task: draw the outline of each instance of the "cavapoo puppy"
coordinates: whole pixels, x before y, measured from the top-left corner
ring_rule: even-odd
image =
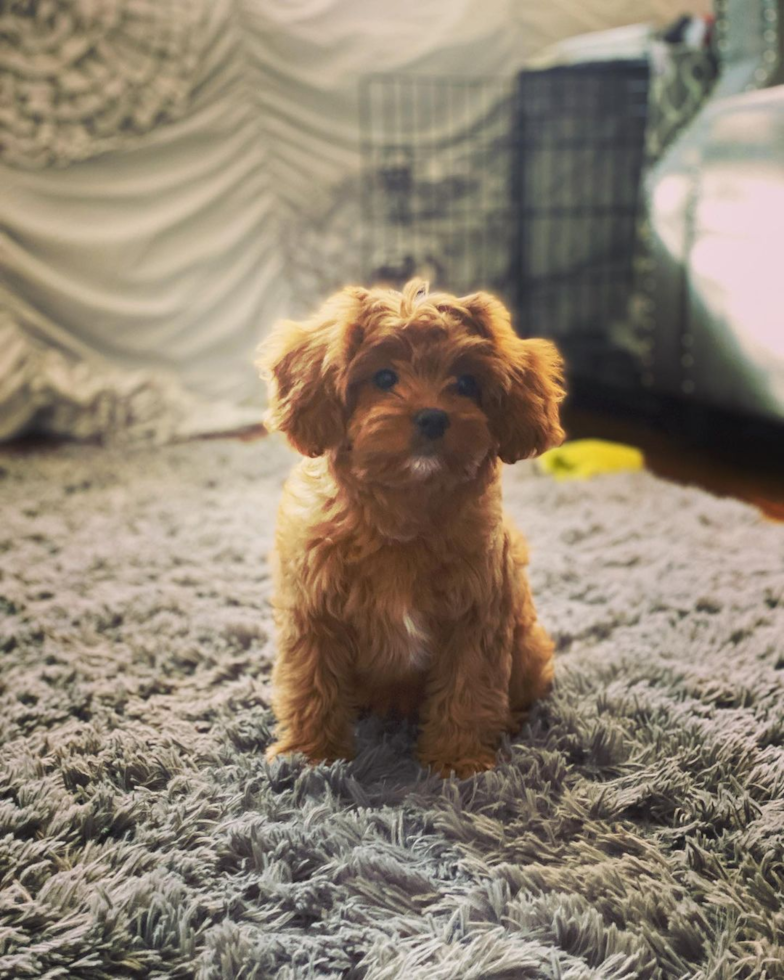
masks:
[[[561,358],[551,342],[518,338],[502,303],[484,292],[462,297],[428,293],[427,283],[414,279],[403,290],[347,288],[327,301],[312,320],[280,323],[263,346],[259,364],[269,384],[268,428],[282,431],[304,458],[286,482],[278,517],[274,566],[278,652],[273,679],[277,737],[267,756],[301,752],[312,762],[352,757],[354,723],[360,711],[397,712],[419,718],[419,761],[445,775],[453,771],[460,777],[493,767],[501,734],[516,730],[527,708],[550,689],[553,673],[551,640],[538,622],[525,573],[528,549],[502,510],[501,465],[533,456],[563,441],[558,409],[563,396]]]

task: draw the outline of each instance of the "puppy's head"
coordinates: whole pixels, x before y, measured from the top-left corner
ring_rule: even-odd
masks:
[[[508,312],[498,300],[482,292],[459,298],[443,294],[428,294],[427,284],[415,279],[402,290],[348,288],[330,299],[311,321],[279,323],[261,349],[259,365],[269,384],[268,428],[282,430],[297,450],[310,457],[337,450],[357,479],[389,486],[471,480],[489,457],[497,456],[510,463],[539,453],[563,440],[557,407],[563,398],[561,357],[549,341],[520,339],[513,330]]]

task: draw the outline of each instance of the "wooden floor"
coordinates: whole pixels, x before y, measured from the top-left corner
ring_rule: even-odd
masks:
[[[680,483],[698,486],[716,495],[736,497],[755,505],[770,519],[784,522],[784,451],[777,457],[772,453],[746,446],[732,445],[719,450],[696,448],[688,442],[649,427],[637,420],[627,419],[621,416],[567,408],[563,415],[568,439],[600,438],[635,446],[643,451],[648,469],[661,477]]]

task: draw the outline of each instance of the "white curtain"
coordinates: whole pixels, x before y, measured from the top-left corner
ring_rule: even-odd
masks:
[[[664,23],[685,9],[679,0],[397,0],[40,0],[34,5],[4,5],[0,27],[0,439],[31,426],[82,436],[136,432],[161,436],[244,424],[259,417],[262,394],[252,364],[254,347],[276,317],[301,311],[321,292],[359,275],[358,196],[359,152],[357,96],[359,80],[369,72],[410,71],[419,73],[510,76],[543,49],[571,35],[642,21]],[[685,4],[693,12],[706,12],[707,0]]]

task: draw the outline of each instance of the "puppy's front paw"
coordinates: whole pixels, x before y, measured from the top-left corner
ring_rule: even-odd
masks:
[[[448,759],[424,758],[420,753],[420,761],[424,766],[428,766],[443,778],[447,778],[453,773],[460,779],[466,778],[481,772],[494,768],[497,762],[496,753],[484,750],[479,750],[470,755],[459,759]]]

